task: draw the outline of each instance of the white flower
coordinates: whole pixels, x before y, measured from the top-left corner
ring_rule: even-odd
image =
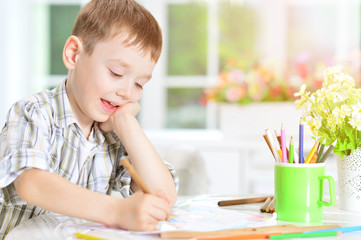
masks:
[[[357,128],[357,130],[361,130],[361,104],[360,102],[352,106],[352,111],[351,120],[350,118],[349,122],[354,128]]]

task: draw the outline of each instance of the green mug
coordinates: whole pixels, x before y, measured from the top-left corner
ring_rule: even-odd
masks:
[[[277,220],[296,222],[320,222],[323,218],[323,206],[331,206],[335,204],[336,200],[334,179],[330,176],[325,176],[325,163],[303,164],[281,163],[275,163],[274,171],[275,187],[275,210],[277,214]],[[330,196],[330,202],[323,201],[324,190],[324,180],[328,180]]]

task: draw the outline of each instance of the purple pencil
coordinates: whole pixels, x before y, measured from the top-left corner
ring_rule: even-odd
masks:
[[[299,125],[299,163],[304,163],[303,154],[303,145],[304,131],[304,127],[303,122],[301,117]]]

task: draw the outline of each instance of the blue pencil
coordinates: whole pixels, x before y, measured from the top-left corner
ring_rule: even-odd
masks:
[[[351,227],[348,227],[336,228],[320,230],[310,231],[304,232],[306,233],[310,233],[327,232],[333,232],[335,231],[344,233],[349,232],[357,231],[361,231],[361,226],[355,226]]]
[[[299,164],[304,163],[303,154],[303,146],[304,130],[304,126],[302,121],[302,117],[300,120],[299,127]]]

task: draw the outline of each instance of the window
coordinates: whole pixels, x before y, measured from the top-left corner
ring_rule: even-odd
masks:
[[[165,43],[162,55],[153,75],[153,79],[146,87],[142,101],[142,108],[139,119],[144,128],[217,128],[217,108],[213,105],[203,106],[199,101],[205,87],[217,82],[219,70],[223,69],[228,59],[242,57],[246,62],[250,59],[270,59],[280,62],[306,59],[310,67],[321,63],[351,63],[358,72],[360,58],[359,54],[360,44],[360,3],[356,1],[337,1],[309,0],[303,1],[293,0],[289,1],[245,0],[241,1],[205,0],[137,0],[153,13],[162,27]],[[66,39],[70,33],[80,8],[88,0],[69,0],[65,1],[53,0],[33,0],[35,6],[32,10],[35,21],[33,38],[35,55],[34,74],[38,86],[54,86],[66,77],[66,70],[62,62],[61,53]]]

